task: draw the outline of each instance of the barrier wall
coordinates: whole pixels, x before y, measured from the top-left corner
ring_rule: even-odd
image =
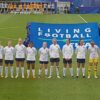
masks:
[[[97,14],[95,13],[100,13],[100,7],[80,7],[80,12],[81,14],[85,14],[88,13],[86,14],[90,13]]]

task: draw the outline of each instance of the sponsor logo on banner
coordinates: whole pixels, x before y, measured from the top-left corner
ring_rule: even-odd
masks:
[[[98,24],[96,23],[92,23],[76,24],[54,24],[38,23],[33,23],[35,22],[31,23],[30,24],[28,28],[29,28],[29,39],[32,43],[33,41],[35,45],[38,49],[39,48],[42,46],[42,42],[46,41],[48,43],[48,47],[52,42],[52,39],[55,38],[57,39],[58,44],[62,47],[65,43],[67,38],[70,38],[71,42],[75,48],[77,46],[80,39],[82,38],[84,41],[86,46],[89,46],[91,41],[93,40],[98,45],[100,44],[100,40],[98,28]]]

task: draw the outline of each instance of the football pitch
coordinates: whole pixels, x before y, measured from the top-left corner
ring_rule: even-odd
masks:
[[[60,75],[62,78],[57,80],[56,75],[54,70],[53,78],[50,79],[44,78],[44,73],[43,73],[41,78],[39,79],[38,77],[35,79],[29,78],[31,79],[21,79],[21,77],[20,77],[17,79],[6,78],[8,79],[1,78],[3,79],[0,78],[0,100],[100,100],[100,64],[99,62],[98,69],[98,74],[99,78],[98,79],[94,79],[94,77],[91,77],[91,79],[86,79],[88,78],[83,79],[81,73],[79,79],[73,78],[70,77],[69,70],[67,70],[67,78],[63,78],[62,75],[62,69],[63,65],[62,62],[62,58],[61,56],[60,67]],[[48,15],[15,15],[9,14],[7,15],[3,14],[1,15],[0,16],[0,40],[4,46],[6,45],[8,40],[12,40],[14,46],[17,42],[17,39],[20,37],[24,39],[26,36],[26,24],[29,22],[35,22],[54,23],[79,23],[96,22],[100,23],[100,16],[99,14],[81,15],[74,14],[72,15]],[[75,56],[74,54],[73,61],[74,75],[76,75],[76,61]],[[38,58],[37,56],[36,67],[36,76],[38,76],[39,63]],[[88,66],[88,56],[87,54],[86,65],[86,70]],[[26,75],[26,69],[25,71],[25,77]],[[87,77],[87,73],[86,71],[86,75]],[[14,66],[15,68],[15,63]]]

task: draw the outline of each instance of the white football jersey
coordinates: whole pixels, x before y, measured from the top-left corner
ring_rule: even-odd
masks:
[[[42,46],[39,50],[40,57],[39,60],[42,61],[48,61],[49,51],[49,49],[47,48],[43,48]]]
[[[96,45],[95,44],[93,48],[91,45],[88,49],[89,51],[89,55],[90,59],[97,58],[99,57],[99,47]]]
[[[70,43],[69,45],[65,44],[62,49],[63,57],[63,58],[70,59],[72,58],[73,52],[73,47]]]
[[[76,48],[77,59],[85,59],[86,53],[86,48],[83,44],[83,46],[78,45]]]
[[[0,46],[0,59],[3,59],[4,50],[3,46]]]
[[[16,58],[25,58],[26,48],[23,44],[21,45],[18,44],[15,46]]]
[[[60,56],[60,50],[61,52],[60,47],[57,43],[56,45],[52,44],[52,46],[51,44],[49,49],[50,57],[51,58],[59,58]]]
[[[37,51],[35,47],[30,48],[32,47],[27,47],[26,52],[27,59],[26,57],[27,61],[35,61],[36,59],[36,57]]]
[[[14,47],[10,47],[6,46],[4,49],[4,55],[5,55],[4,59],[7,60],[14,60],[14,57],[15,51]]]

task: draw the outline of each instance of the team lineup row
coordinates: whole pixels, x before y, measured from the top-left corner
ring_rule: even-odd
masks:
[[[25,78],[24,73],[24,62],[26,57],[27,67],[27,78],[31,77],[30,76],[30,69],[32,66],[32,75],[34,79],[35,77],[35,64],[37,52],[36,48],[32,45],[34,44],[30,42],[28,45],[28,47],[25,47],[21,38],[18,39],[18,43],[15,47],[15,49],[12,45],[12,42],[10,41],[8,41],[8,45],[5,47],[2,46],[0,42],[0,76],[3,77],[3,59],[4,57],[5,65],[5,78],[9,77],[8,76],[8,69],[10,66],[10,70],[11,78],[14,78],[14,67],[13,69],[14,58],[15,56],[16,64],[16,74],[15,78],[18,78],[19,76],[19,67],[21,67],[22,77],[23,78]],[[53,38],[52,43],[49,48],[48,50],[47,45],[46,41],[45,43],[44,41],[43,44],[41,48],[39,50],[39,59],[40,65],[38,73],[40,79],[43,68],[45,68],[45,75],[47,78],[51,78],[52,77],[53,67],[57,68],[56,69],[57,78],[60,78],[59,71],[59,67],[60,55],[61,51],[60,47],[57,43],[57,40]],[[63,59],[63,76],[65,79],[66,75],[66,70],[68,66],[69,68],[69,70],[72,78],[74,75],[73,76],[72,58],[74,50],[73,47],[70,42],[70,39],[66,39],[66,43],[63,47],[62,49]],[[80,67],[82,67],[82,74],[84,79],[85,77],[85,61],[87,48],[84,45],[84,41],[81,39],[78,46],[77,46],[75,50],[77,61],[77,65],[76,69],[77,73],[76,74],[76,78],[78,78],[80,73]],[[89,61],[88,74],[88,78],[92,77],[91,76],[91,72],[93,66],[94,69],[94,78],[98,78],[97,75],[97,70],[99,54],[99,48],[92,40],[91,44],[88,49],[89,53]],[[50,57],[50,72],[48,75],[48,65],[49,55]]]

